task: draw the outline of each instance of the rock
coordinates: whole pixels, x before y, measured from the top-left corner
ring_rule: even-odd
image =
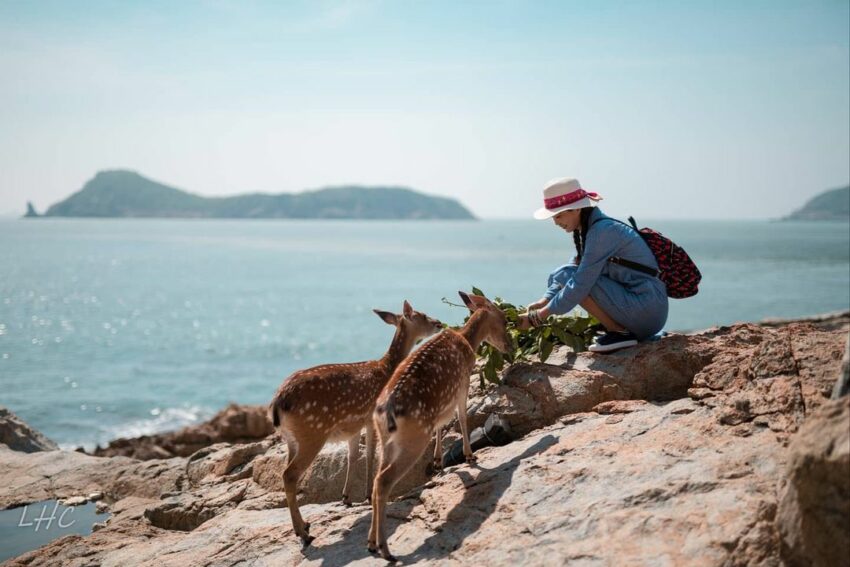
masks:
[[[792,323],[786,326],[774,328],[745,324],[719,329],[711,334],[713,339],[711,347],[715,352],[711,362],[695,376],[689,394],[702,403],[719,409],[718,418],[723,424],[735,426],[744,424],[769,428],[785,441],[799,426],[805,417],[828,399],[844,350],[846,327],[841,330],[825,330],[810,323]]]
[[[850,394],[850,335],[848,335],[848,339],[842,364],[839,379],[837,380],[832,392],[831,399],[835,400],[839,398]]]
[[[214,444],[223,442],[236,443],[245,443],[260,440],[273,433],[273,426],[268,418],[266,406],[257,406],[230,404],[209,420],[201,424],[188,426],[178,431],[135,438],[121,438],[113,441],[105,448],[97,447],[93,454],[99,456],[126,456],[142,460],[163,459],[178,456],[187,457],[199,450]]]
[[[88,500],[94,502],[101,500],[103,497],[103,493],[101,492],[93,492],[88,495]]]
[[[598,404],[592,408],[592,411],[602,414],[620,414],[629,413],[646,409],[650,404],[643,400],[625,400],[623,401],[611,401]]]
[[[719,408],[716,419],[728,426],[750,425],[769,428],[785,439],[796,430],[806,414],[828,399],[840,362],[850,318],[846,313],[828,319],[818,319],[815,323],[797,321],[774,327],[745,324],[717,328],[691,335],[671,335],[660,340],[610,354],[573,353],[565,347],[556,348],[547,363],[516,364],[504,371],[502,385],[482,390],[474,379],[469,402],[470,427],[479,427],[493,412],[503,415],[517,434],[522,435],[557,422],[561,417],[610,407],[629,407],[622,402],[630,399],[639,404],[648,401],[665,401],[688,396],[706,405]]]
[[[218,484],[207,490],[195,492],[184,492],[174,496],[170,496],[160,503],[145,510],[145,517],[155,526],[169,530],[191,531],[210,519],[233,509],[244,500],[250,484],[250,480],[243,479],[235,482]]]
[[[850,556],[850,455],[850,397],[845,396],[840,399],[825,403],[803,425],[790,443],[787,473],[788,479],[780,504],[777,524],[782,537],[782,556],[791,565],[827,566],[845,564]]]
[[[41,451],[49,451],[58,450],[59,447],[52,441],[39,432],[33,429],[5,407],[0,407],[0,444],[5,445],[12,450],[30,453]]]
[[[65,506],[73,507],[83,505],[89,502],[85,496],[74,496],[65,499],[59,500],[59,504]]]
[[[140,462],[123,457],[101,458],[70,451],[52,451],[27,454],[10,450],[0,445],[0,509],[56,498],[61,499],[99,491],[115,500],[131,496],[158,498],[162,492],[179,490],[183,482],[185,459],[175,459],[163,461]]]
[[[256,456],[266,453],[274,444],[274,440],[269,439],[265,441],[235,446],[228,443],[215,444],[200,450],[190,456],[187,462],[186,468],[187,478],[192,485],[197,485],[207,479],[214,482],[223,477],[228,477],[232,480],[251,477],[253,473],[253,461]]]

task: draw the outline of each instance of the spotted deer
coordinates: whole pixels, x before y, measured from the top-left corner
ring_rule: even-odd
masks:
[[[447,329],[429,340],[403,361],[381,392],[373,416],[375,430],[379,436],[381,451],[379,471],[375,479],[372,494],[372,522],[367,546],[372,553],[378,550],[386,560],[395,561],[387,546],[385,528],[386,503],[390,491],[425,451],[432,435],[435,435],[435,461],[440,454],[440,429],[457,413],[462,435],[464,454],[468,463],[475,462],[470,445],[467,421],[467,400],[470,376],[475,362],[476,352],[483,340],[505,353],[511,348],[512,342],[506,328],[507,321],[502,311],[483,296],[468,295],[459,291],[460,296],[472,313],[465,325],[457,331]]]
[[[271,402],[270,409],[273,423],[287,445],[288,455],[284,478],[284,487],[294,529],[306,548],[314,539],[309,534],[310,524],[303,521],[296,499],[298,483],[326,442],[348,440],[348,458],[345,484],[343,490],[343,502],[350,506],[350,485],[352,469],[358,457],[361,430],[366,427],[367,501],[370,496],[373,475],[374,435],[371,416],[378,396],[396,368],[409,353],[417,341],[442,329],[441,322],[413,309],[406,300],[401,315],[375,309],[376,314],[385,322],[397,328],[387,351],[381,359],[356,363],[323,365],[295,372],[284,381]]]

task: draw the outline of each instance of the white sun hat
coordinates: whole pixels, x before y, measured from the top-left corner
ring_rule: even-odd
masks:
[[[571,178],[560,178],[553,180],[546,184],[543,191],[544,206],[533,213],[534,218],[540,220],[548,219],[563,211],[597,206],[597,202],[603,198],[596,193],[588,192],[583,189],[577,179]]]

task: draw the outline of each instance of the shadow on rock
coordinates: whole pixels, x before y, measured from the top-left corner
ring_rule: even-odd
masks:
[[[304,550],[304,556],[309,560],[321,560],[321,567],[343,567],[354,561],[369,557],[380,557],[367,551],[367,541],[372,519],[371,506],[364,505],[363,513],[349,528],[343,528],[345,533],[330,545],[321,545],[321,539],[336,539],[337,534],[330,532],[320,532],[311,526],[311,535],[314,531],[317,538],[313,545]],[[388,505],[387,512],[388,532],[394,531],[397,526],[406,520],[418,501],[419,489],[409,496]],[[322,519],[313,522],[313,526],[321,527]]]
[[[546,450],[557,442],[557,438],[551,435],[546,435],[521,454],[506,462],[491,469],[483,469],[477,479],[473,479],[466,471],[460,470],[454,472],[462,478],[466,488],[463,498],[448,514],[443,525],[446,529],[429,537],[412,553],[398,558],[401,562],[407,564],[422,560],[442,558],[461,547],[466,538],[477,531],[496,509],[503,494],[511,484],[513,476],[522,461]],[[387,511],[396,512],[391,505]],[[388,539],[393,535],[388,530]]]

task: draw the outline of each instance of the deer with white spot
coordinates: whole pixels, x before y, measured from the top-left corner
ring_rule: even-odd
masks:
[[[440,428],[457,415],[461,430],[466,461],[471,464],[475,462],[470,445],[467,421],[467,401],[470,376],[473,370],[477,350],[482,342],[486,341],[504,353],[512,349],[512,341],[506,329],[507,321],[503,312],[483,296],[468,295],[459,291],[460,296],[472,313],[465,325],[457,331],[449,329],[430,339],[404,360],[380,394],[374,414],[374,428],[378,435],[381,447],[380,465],[374,483],[372,495],[372,521],[367,545],[371,553],[378,550],[386,560],[395,561],[387,546],[385,524],[387,498],[393,488],[425,451],[432,435],[435,435],[435,462],[439,456],[440,444]]]
[[[271,402],[270,409],[273,423],[286,443],[288,452],[286,468],[284,472],[284,487],[294,529],[306,548],[314,539],[309,534],[310,523],[304,522],[296,501],[298,483],[326,442],[348,440],[348,461],[342,502],[350,506],[350,484],[352,469],[359,455],[360,433],[366,427],[367,501],[370,496],[372,482],[375,439],[371,418],[377,398],[396,368],[411,351],[416,342],[442,329],[441,322],[415,310],[405,300],[402,315],[376,310],[376,314],[385,322],[397,328],[386,354],[377,360],[346,364],[323,365],[295,372],[284,381]]]

